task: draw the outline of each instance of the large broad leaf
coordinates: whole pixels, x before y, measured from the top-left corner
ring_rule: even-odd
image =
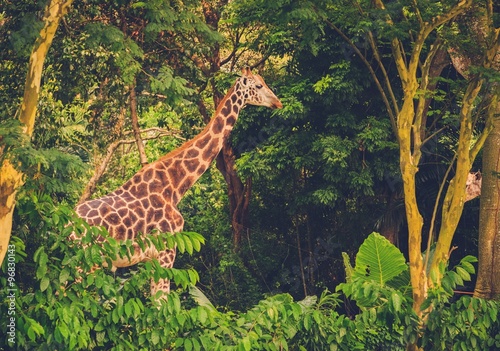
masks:
[[[384,237],[377,233],[371,233],[361,246],[356,257],[356,262],[354,272],[354,276],[377,282],[381,285],[385,285],[389,281],[403,272],[408,269],[403,254],[392,244]]]

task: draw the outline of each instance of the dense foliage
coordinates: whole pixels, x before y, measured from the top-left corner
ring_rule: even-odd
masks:
[[[413,310],[409,285],[408,268],[400,251],[379,234],[372,233],[359,249],[354,268],[346,260],[347,282],[339,285],[338,290],[356,304],[359,311],[353,319],[338,312],[343,303],[338,293],[323,292],[320,297],[310,296],[297,302],[288,294],[279,294],[266,298],[245,312],[219,311],[200,290],[194,287],[199,278],[194,270],[164,269],[153,262],[141,264],[134,273],[116,277],[104,268],[89,274],[81,274],[78,267],[87,270],[95,264],[101,265],[102,256],[109,258],[127,254],[130,243],[118,243],[112,239],[102,246],[95,243],[97,236],[106,234],[91,228],[79,221],[66,225],[72,211],[64,206],[56,207],[47,203],[32,210],[32,220],[44,220],[48,247],[41,247],[34,255],[36,279],[30,279],[33,290],[20,296],[15,300],[17,315],[17,337],[13,339],[19,349],[51,350],[55,349],[76,350],[159,350],[164,349],[203,350],[322,350],[405,349],[406,343],[416,340],[417,334],[421,332],[421,341],[426,350],[460,350],[498,348],[500,325],[498,314],[500,306],[496,303],[467,297],[452,302],[453,290],[473,273],[472,259],[467,257],[454,269],[446,272],[447,288],[431,293],[427,303],[433,305],[426,328],[422,329]],[[157,300],[148,296],[147,287],[150,278],[169,277],[179,288],[165,299]],[[195,254],[204,240],[195,233],[181,233],[167,241],[171,246],[175,241],[180,253]],[[73,231],[87,231],[82,240],[88,244],[85,249],[68,243],[66,236]],[[16,240],[16,264],[20,266],[26,257],[23,246]],[[2,304],[2,324],[7,325],[9,304]],[[9,300],[7,289],[3,289],[1,298],[4,302]],[[164,240],[150,239],[155,246],[162,247]],[[2,335],[2,344],[8,345],[9,333]],[[6,286],[6,279],[2,276],[2,285]]]
[[[390,37],[395,35],[410,53],[418,19],[445,13],[454,1],[418,1],[421,12],[417,15],[412,1],[393,1],[385,13],[367,1],[182,1],[76,0],[57,33],[46,60],[33,138],[27,138],[16,118],[31,47],[38,36],[44,2],[23,1],[7,2],[0,10],[0,163],[9,158],[24,175],[24,185],[18,190],[9,257],[0,276],[0,326],[9,325],[12,310],[16,312],[15,344],[7,342],[11,335],[0,333],[0,350],[83,350],[403,350],[412,342],[426,350],[500,350],[499,303],[456,294],[472,290],[477,252],[478,200],[467,203],[455,236],[449,266],[441,265],[442,283],[430,287],[423,305],[425,324],[413,308],[398,140],[394,123],[358,49],[370,63],[378,62],[366,33],[376,33],[381,62],[388,67],[386,84],[393,85],[395,101],[403,98],[398,72],[390,62]],[[118,255],[126,257],[132,243],[115,241],[99,228],[92,228],[76,217],[72,210],[89,182],[95,181],[92,197],[105,195],[120,186],[142,166],[133,135],[132,94],[136,95],[136,109],[147,161],[152,162],[197,134],[215,109],[213,102],[232,85],[240,67],[248,64],[261,74],[282,102],[285,108],[273,111],[251,106],[242,112],[230,139],[237,173],[249,191],[249,213],[240,247],[234,247],[227,180],[214,165],[188,192],[179,207],[185,219],[185,232],[173,236],[163,233],[140,240],[141,245],[177,246],[176,268],[165,270],[154,261],[112,272],[102,266]],[[461,100],[468,83],[448,61],[433,81],[435,89],[429,93],[423,144],[416,184],[418,205],[424,220],[423,240],[432,242],[441,221],[441,184],[446,191],[455,172],[455,151],[459,138]],[[439,35],[447,47],[471,44],[456,24],[441,26]],[[477,101],[471,133],[477,136],[484,126],[488,91],[485,87]],[[159,301],[149,295],[150,279],[171,278],[174,291]],[[492,71],[477,69],[488,78],[487,88],[499,79]],[[83,233],[82,246],[67,239],[72,232]],[[386,14],[400,14],[396,26],[388,26]],[[104,245],[97,244],[98,235],[108,238]],[[11,267],[15,267],[15,279],[8,279]],[[421,257],[433,257],[433,247]],[[105,171],[94,179],[102,165]],[[472,168],[479,167],[481,154]],[[427,42],[423,52],[432,50]]]

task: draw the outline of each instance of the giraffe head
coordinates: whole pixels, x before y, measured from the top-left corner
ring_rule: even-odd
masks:
[[[239,78],[239,89],[242,91],[244,99],[244,104],[248,104],[269,107],[273,109],[282,108],[282,104],[276,96],[266,84],[261,76],[257,74],[253,74],[248,66],[242,69],[242,77]]]

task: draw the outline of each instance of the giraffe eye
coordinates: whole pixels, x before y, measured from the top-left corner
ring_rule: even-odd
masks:
[[[256,86],[257,89],[261,89],[263,86],[264,85],[258,84]]]

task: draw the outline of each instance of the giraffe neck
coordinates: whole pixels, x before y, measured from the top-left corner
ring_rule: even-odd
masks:
[[[165,168],[172,187],[172,201],[175,206],[180,201],[185,193],[201,176],[208,168],[213,160],[218,155],[235,124],[240,111],[244,106],[242,92],[238,90],[238,81],[228,92],[219,104],[215,114],[211,120],[202,131],[197,136],[180,147],[166,155],[157,161],[159,169]]]

